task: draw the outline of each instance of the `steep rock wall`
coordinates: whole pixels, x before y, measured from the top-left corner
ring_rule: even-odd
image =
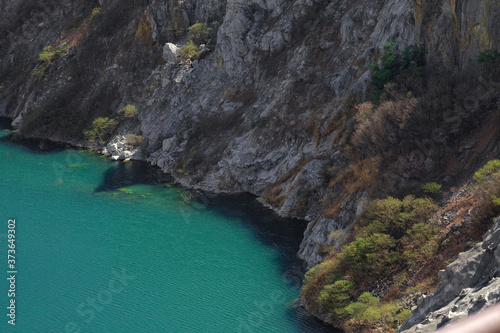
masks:
[[[461,253],[456,260],[445,269],[439,273],[440,283],[433,295],[420,300],[418,305],[397,332],[433,332],[437,329],[455,321],[466,317],[498,303],[500,299],[500,277],[499,273],[500,261],[500,219],[497,219],[492,229],[484,235],[482,242],[474,246],[471,250]]]

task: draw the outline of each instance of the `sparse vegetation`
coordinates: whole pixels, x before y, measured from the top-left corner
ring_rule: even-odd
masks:
[[[431,194],[435,194],[439,193],[442,187],[443,186],[435,182],[430,182],[428,183],[427,183],[422,186],[422,190],[426,193]]]
[[[92,20],[97,17],[97,16],[101,14],[102,8],[100,7],[96,7],[95,9],[94,7],[90,16],[90,20]]]
[[[351,241],[342,247],[338,253],[334,251],[329,259],[308,271],[302,293],[310,311],[322,311],[330,314],[331,318],[348,330],[371,329],[377,326],[392,330],[409,315],[409,311],[404,311],[393,303],[380,300],[365,290],[383,278],[392,276],[396,271],[404,271],[410,267],[417,268],[434,256],[437,250],[438,230],[429,221],[430,216],[436,212],[438,207],[430,198],[417,198],[411,195],[401,199],[390,197],[383,200],[377,200],[369,205],[365,213],[356,226]]]
[[[489,49],[481,52],[480,53],[477,59],[479,63],[486,63],[493,64],[500,63],[500,52],[494,49]]]
[[[211,41],[213,29],[209,27],[206,23],[198,23],[193,25],[188,28],[189,34],[189,42],[180,49],[180,53],[183,58],[193,60],[198,59],[201,55],[203,51],[199,47],[203,44],[208,45]]]
[[[141,146],[143,142],[143,137],[139,135],[129,134],[126,137],[126,145],[132,148],[135,148]]]
[[[42,62],[36,69],[35,74],[39,78],[51,64],[54,59],[58,57],[63,57],[66,55],[67,51],[71,46],[66,42],[61,44],[58,48],[54,49],[51,45],[44,47],[43,51],[39,53],[38,59]]]
[[[118,111],[118,115],[122,116],[126,118],[131,118],[136,117],[138,113],[135,105],[131,105],[129,104],[127,105]]]
[[[385,46],[384,53],[381,58],[381,66],[370,64],[370,68],[373,72],[370,84],[372,89],[372,100],[378,103],[385,90],[385,85],[392,81],[396,76],[403,73],[415,76],[420,76],[425,63],[425,49],[421,46],[407,46],[401,55],[395,48],[396,43],[390,40]]]
[[[105,141],[116,127],[117,123],[116,119],[111,119],[107,117],[99,117],[94,120],[91,125],[84,133],[85,138],[88,140],[97,140],[101,143],[105,142]]]
[[[484,215],[492,215],[496,213],[500,204],[500,160],[491,160],[475,173],[473,177],[477,185],[476,195],[478,196],[478,202],[477,206],[482,210]]]

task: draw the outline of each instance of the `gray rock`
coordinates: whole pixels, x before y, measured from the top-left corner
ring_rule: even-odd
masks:
[[[176,141],[176,136],[169,138],[163,140],[162,144],[162,148],[163,152],[167,153],[171,149],[173,145]]]
[[[178,61],[177,55],[178,53],[178,47],[174,44],[170,43],[166,43],[163,48],[163,54],[162,56],[164,60],[167,64],[173,63],[177,63]]]
[[[468,316],[481,310],[500,302],[500,280],[498,268],[500,261],[500,217],[495,223],[492,229],[483,236],[483,242],[476,245],[468,251],[461,253],[456,260],[445,269],[439,272],[440,283],[433,295],[422,300],[412,312],[409,318],[403,323],[398,332],[434,332],[437,328]]]
[[[131,156],[132,155],[130,151],[126,150],[120,153],[119,158],[121,160],[129,159]]]
[[[304,234],[304,238],[300,246],[299,255],[307,264],[309,268],[321,262],[329,253],[319,253],[320,248],[325,245],[338,248],[342,242],[347,236],[357,215],[361,214],[364,210],[367,204],[367,193],[362,192],[349,196],[342,204],[341,210],[338,217],[332,219],[321,216],[318,220],[310,221]],[[342,230],[337,238],[330,238],[331,233],[336,230]]]

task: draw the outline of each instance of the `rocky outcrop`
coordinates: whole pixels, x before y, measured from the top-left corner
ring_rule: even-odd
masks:
[[[440,284],[433,295],[420,300],[418,306],[412,312],[409,318],[403,323],[398,332],[417,332],[421,333],[432,332],[445,325],[475,313],[500,302],[500,217],[489,232],[484,235],[483,242],[477,244],[470,250],[460,254],[457,259],[444,270],[439,273]]]
[[[163,48],[163,60],[168,64],[174,63],[178,62],[177,53],[178,55],[178,47],[174,44],[170,43],[166,43]]]
[[[308,227],[304,235],[304,238],[300,246],[299,255],[303,258],[308,258],[307,261],[309,268],[323,261],[329,253],[329,248],[333,247],[338,249],[342,243],[348,236],[354,220],[361,215],[364,211],[368,202],[368,197],[366,192],[354,194],[346,198],[341,207],[338,217],[332,219],[322,216],[313,221],[309,222]]]
[[[144,160],[144,155],[142,151],[141,147],[133,146],[128,143],[127,136],[123,135],[116,135],[106,146],[101,152],[102,154],[109,157],[113,160]]]

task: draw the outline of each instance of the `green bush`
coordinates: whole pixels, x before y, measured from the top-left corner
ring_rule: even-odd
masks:
[[[483,193],[482,198],[486,197],[482,202],[484,203],[491,198],[494,205],[500,206],[500,160],[491,160],[474,174],[473,178],[477,183],[478,187],[476,188]],[[479,202],[478,206],[482,206]],[[497,209],[493,209],[494,212]]]
[[[189,27],[188,30],[190,34],[190,36],[189,40],[191,41],[198,46],[202,44],[210,44],[211,41],[212,29],[208,27],[206,23],[198,23]]]
[[[42,52],[39,53],[38,58],[42,63],[36,68],[35,75],[39,78],[49,66],[54,58],[59,57],[63,57],[66,53],[70,46],[68,43],[63,43],[56,49],[49,45],[44,48]]]
[[[396,246],[394,238],[386,234],[376,233],[365,238],[359,237],[354,241],[343,247],[339,257],[346,272],[353,276],[356,281],[361,281],[365,278],[371,275],[379,276],[383,274],[389,274],[394,264],[398,259],[398,252],[394,251]]]
[[[376,65],[370,65],[370,68],[373,72],[370,83],[372,90],[372,99],[377,102],[379,101],[381,96],[384,89],[385,84],[389,83],[394,77],[398,69],[399,65],[399,60],[395,51],[394,45],[396,44],[392,41],[385,44],[385,48],[384,53],[381,59],[382,63],[380,67]]]
[[[487,63],[492,64],[499,63],[500,61],[500,52],[494,49],[490,49],[480,52],[480,53],[477,60],[481,63]]]
[[[354,320],[360,321],[364,321],[367,314],[365,314],[369,308],[376,306],[379,302],[379,299],[368,292],[364,292],[364,293],[360,295],[357,302],[353,302],[346,308],[346,312],[353,317]],[[373,314],[368,314],[369,317]]]
[[[410,195],[400,199],[391,197],[371,203],[354,231],[355,240],[342,247],[340,251],[307,272],[301,295],[306,301],[308,310],[313,312],[324,311],[330,314],[331,318],[350,330],[363,330],[367,328],[381,327],[392,330],[408,317],[408,311],[402,311],[392,303],[381,303],[378,298],[367,292],[363,293],[356,302],[350,303],[357,291],[354,286],[362,286],[366,289],[374,286],[380,277],[391,276],[396,270],[405,271],[409,266],[413,267],[434,256],[437,250],[439,236],[438,229],[427,222],[438,208],[431,198],[418,198]]]
[[[191,59],[194,60],[199,58],[201,54],[201,51],[199,50],[199,46],[195,45],[193,41],[189,41],[187,45],[182,46],[180,50],[180,54],[183,58],[187,59]]]
[[[345,280],[338,280],[333,284],[327,285],[322,289],[318,298],[318,303],[326,310],[331,313],[335,313],[339,315],[344,314],[344,308],[349,304],[352,292],[355,286],[353,282]]]
[[[99,140],[102,144],[112,132],[117,125],[117,121],[113,119],[106,117],[99,117],[94,120],[89,128],[84,133],[85,138],[89,140]]]
[[[127,105],[118,111],[118,114],[127,118],[131,118],[136,116],[137,114],[137,110],[135,105],[131,105],[129,104]]]
[[[96,16],[100,15],[102,10],[101,7],[96,7],[95,9],[94,7],[90,16],[90,20],[93,20]]]
[[[392,81],[398,74],[403,73],[411,74],[415,76],[421,76],[425,62],[425,48],[421,46],[407,46],[401,55],[396,51],[395,47],[396,43],[391,40],[384,45],[384,53],[381,58],[381,65],[380,67],[374,64],[369,66],[370,70],[373,72],[370,84],[372,91],[372,100],[378,103],[385,89],[385,85]]]
[[[419,223],[412,226],[412,228],[408,231],[406,236],[403,240],[403,244],[405,245],[405,250],[404,252],[408,265],[411,266],[433,257],[437,251],[438,247],[438,229],[428,224]]]
[[[491,160],[474,174],[473,178],[474,180],[479,182],[480,181],[486,180],[488,177],[500,174],[500,160]]]
[[[60,57],[65,55],[67,50],[69,49],[69,44],[67,43],[63,43],[56,49],[55,49],[51,46],[50,45],[45,47],[42,52],[39,53],[39,60],[43,62],[47,65],[49,65],[53,59],[57,56]]]
[[[399,307],[391,303],[381,304],[378,298],[368,292],[364,292],[358,299],[358,301],[353,303],[346,307],[346,311],[352,318],[351,323],[355,325],[362,325],[370,327],[373,327],[380,324],[386,328],[393,328],[396,318],[396,314],[400,311]]]
[[[397,324],[397,325],[401,325],[409,316],[411,314],[411,310],[409,309],[405,309],[396,315],[395,317]]]
[[[436,194],[439,193],[442,187],[442,185],[435,182],[430,182],[428,183],[427,183],[422,186],[422,190],[426,193],[432,194]]]
[[[363,237],[375,232],[386,233],[398,239],[402,237],[410,227],[417,223],[426,222],[428,219],[438,208],[430,198],[417,198],[410,195],[401,200],[391,197],[381,200],[375,201],[369,205],[365,214],[364,222],[366,227],[359,231],[359,235]]]
[[[39,53],[39,60],[45,62],[43,63],[49,64],[54,56],[55,56],[55,51],[52,46],[46,46],[43,50],[43,51]]]
[[[198,59],[201,55],[200,45],[203,44],[209,45],[211,41],[213,29],[208,27],[206,23],[198,23],[193,25],[188,28],[189,34],[189,42],[180,49],[180,53],[183,58],[193,60]],[[218,23],[217,21],[213,23]]]

